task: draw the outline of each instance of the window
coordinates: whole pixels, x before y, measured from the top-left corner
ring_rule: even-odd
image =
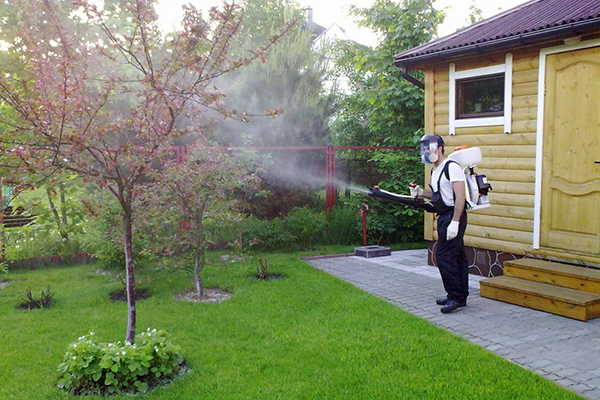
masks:
[[[450,64],[449,71],[449,135],[455,135],[455,128],[503,125],[505,133],[511,133],[512,67],[512,54],[506,54],[505,64],[460,71],[455,71],[455,64]]]
[[[456,81],[456,94],[457,98],[456,107],[456,119],[503,116],[504,114],[504,74],[498,75],[491,75],[473,78],[469,78]]]

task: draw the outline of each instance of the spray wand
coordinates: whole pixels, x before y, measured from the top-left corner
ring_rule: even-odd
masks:
[[[408,195],[404,195],[398,194],[380,189],[378,186],[373,186],[375,187],[369,189],[367,195],[370,196],[405,205],[415,209],[422,209],[428,212],[434,213],[435,211],[434,207],[432,203],[426,199],[419,197],[413,197]],[[415,185],[416,185],[415,181],[410,183]]]

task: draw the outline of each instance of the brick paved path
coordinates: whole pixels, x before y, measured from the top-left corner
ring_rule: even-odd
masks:
[[[315,259],[306,260],[313,266],[346,281],[407,311],[489,350],[500,356],[555,382],[589,399],[600,400],[600,318],[582,322],[481,297],[479,293],[479,281],[482,277],[470,275],[468,306],[450,314],[442,314],[434,301],[445,294],[437,268],[427,265],[427,250],[394,251],[391,256],[368,259],[356,256]]]

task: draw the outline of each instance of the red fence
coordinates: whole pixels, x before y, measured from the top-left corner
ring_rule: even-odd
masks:
[[[304,151],[308,150],[317,151],[325,151],[325,182],[326,204],[326,210],[331,211],[336,203],[336,150],[415,150],[415,147],[403,146],[243,146],[239,147],[221,147],[224,149],[231,149],[236,148],[249,150],[270,151]],[[183,162],[187,156],[188,150],[186,146],[174,146],[177,162]]]

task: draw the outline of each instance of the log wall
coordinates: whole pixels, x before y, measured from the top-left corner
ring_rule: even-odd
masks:
[[[446,143],[446,154],[451,153],[455,147],[463,144],[479,147],[484,158],[476,170],[486,175],[493,188],[489,196],[492,207],[469,212],[469,221],[464,244],[478,254],[489,251],[494,252],[496,260],[504,254],[514,257],[530,256],[547,259],[570,262],[600,268],[600,256],[549,248],[533,249],[535,179],[539,61],[541,46],[510,50],[513,56],[512,71],[511,134],[504,134],[504,125],[461,128],[455,128],[455,136],[449,136],[449,61],[422,68],[425,72],[425,133],[442,136]],[[468,59],[453,60],[456,72],[460,71],[503,64],[506,58],[506,51],[494,54],[484,54]],[[425,239],[434,243],[437,239],[436,224],[433,214],[425,214]],[[542,47],[552,47],[563,42],[553,42]],[[428,181],[431,168],[427,167],[425,175]]]
[[[449,116],[449,63],[436,65],[426,71],[426,133],[441,135],[446,143],[447,154],[453,151],[454,147],[465,144],[481,148],[483,161],[478,167],[478,172],[486,175],[493,188],[489,196],[492,206],[486,209],[469,212],[469,222],[464,242],[468,246],[524,255],[532,253],[534,208],[534,191],[536,144],[539,49],[512,51],[513,56],[512,109],[512,134],[504,134],[502,125],[482,127],[456,128],[456,135],[448,136]],[[454,61],[456,71],[502,64],[505,60],[505,52],[472,59]],[[437,240],[436,226],[433,214],[427,214],[425,239]]]

